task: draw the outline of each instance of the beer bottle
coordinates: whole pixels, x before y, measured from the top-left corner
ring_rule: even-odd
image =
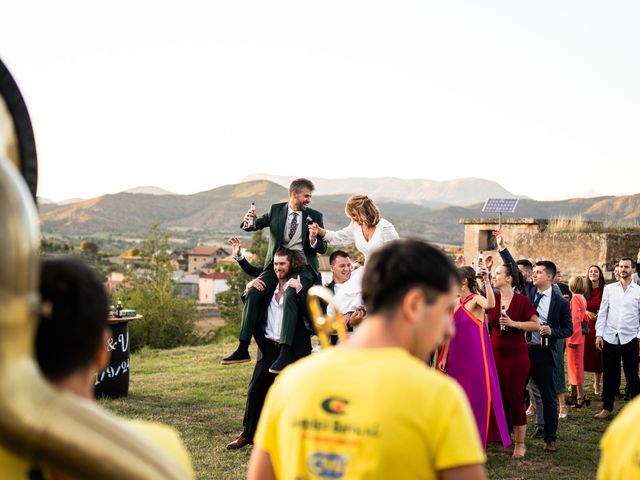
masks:
[[[249,221],[248,227],[253,228],[255,228],[256,224],[256,220],[257,216],[256,211],[256,206],[254,202],[252,202],[250,207],[250,211],[252,215]]]
[[[501,318],[507,317],[506,316],[506,305],[502,304],[504,305],[501,305]],[[509,329],[506,325],[500,324],[500,331],[505,332],[507,332]]]
[[[484,259],[483,252],[481,251],[479,251],[478,262],[476,269],[476,277],[478,278],[482,278],[482,274],[480,265],[483,261]]]

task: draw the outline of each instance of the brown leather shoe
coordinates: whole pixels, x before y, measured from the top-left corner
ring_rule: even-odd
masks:
[[[555,441],[551,441],[549,442],[545,442],[544,450],[545,452],[549,452],[551,453],[556,452],[557,449]]]
[[[225,447],[229,450],[237,450],[245,447],[248,445],[252,445],[253,443],[241,435],[236,439]]]

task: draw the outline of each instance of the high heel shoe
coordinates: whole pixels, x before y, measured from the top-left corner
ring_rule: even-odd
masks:
[[[563,405],[559,406],[559,412],[558,417],[559,419],[563,419],[567,418],[568,414],[567,406],[566,405]]]
[[[577,400],[577,395],[571,395],[567,397],[565,402],[566,404],[566,405],[570,406],[574,405]]]
[[[572,408],[581,408],[586,405],[588,407],[592,404],[585,394],[581,397],[577,398],[575,403]]]

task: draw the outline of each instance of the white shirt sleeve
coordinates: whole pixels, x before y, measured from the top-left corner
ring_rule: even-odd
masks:
[[[603,290],[602,298],[600,308],[598,312],[596,323],[596,336],[600,337],[604,336],[604,332],[608,316],[609,304],[610,303],[609,296],[610,289],[607,285]]]
[[[354,244],[354,239],[353,224],[350,225],[340,230],[336,231],[326,230],[326,233],[324,239],[328,244],[333,246]]]
[[[391,241],[399,239],[399,236],[394,226],[389,222],[385,222],[382,226],[382,235],[383,243],[387,243]]]

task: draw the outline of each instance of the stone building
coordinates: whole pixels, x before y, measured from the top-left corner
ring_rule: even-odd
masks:
[[[609,280],[616,262],[624,255],[636,259],[640,243],[640,233],[609,233],[603,230],[601,222],[583,222],[585,232],[549,232],[549,220],[529,218],[504,218],[501,223],[507,245],[514,258],[527,258],[533,262],[545,259],[552,260],[564,274],[565,280],[574,275],[585,275],[589,266],[595,264],[601,267]],[[464,253],[467,264],[476,263],[480,250],[485,256],[492,255],[496,260],[495,265],[502,265],[492,233],[498,226],[499,220],[495,218],[460,219],[464,227]]]

